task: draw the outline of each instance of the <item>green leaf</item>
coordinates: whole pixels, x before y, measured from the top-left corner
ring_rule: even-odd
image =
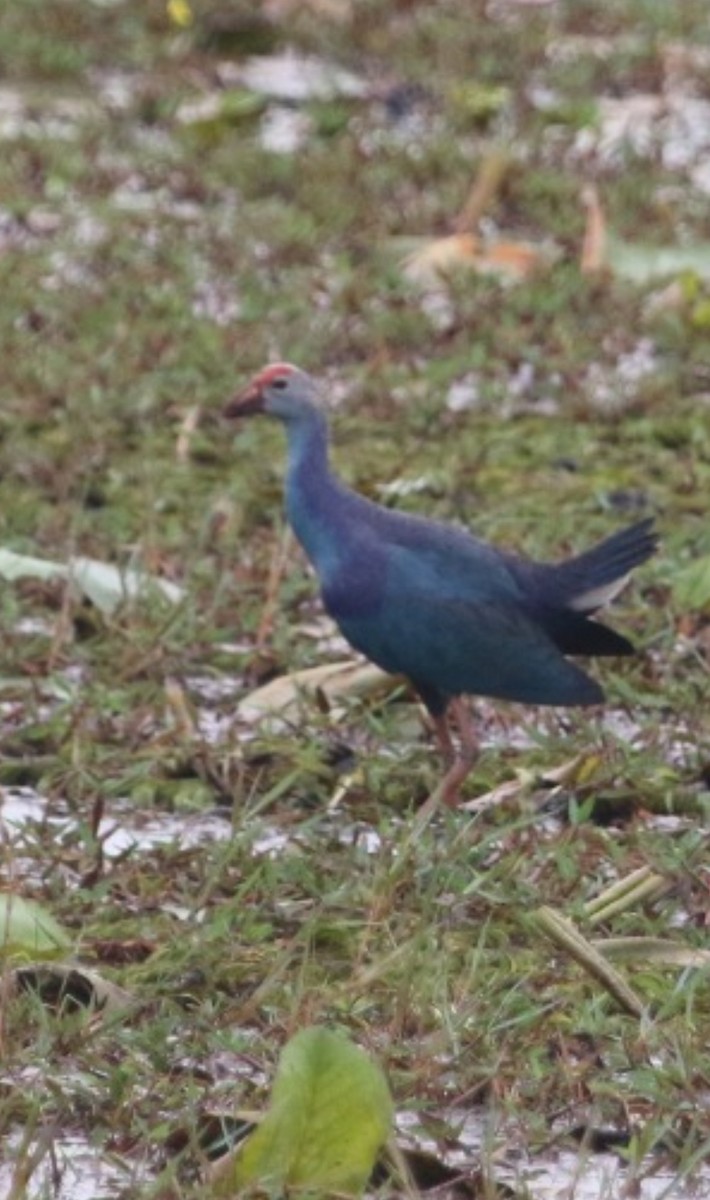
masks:
[[[124,602],[156,590],[174,604],[182,598],[182,589],[169,581],[129,568],[124,569],[89,558],[76,558],[69,561],[69,576],[87,597],[105,614],[110,615]]]
[[[182,589],[171,582],[131,568],[122,569],[117,566],[88,558],[78,557],[70,560],[66,563],[54,562],[20,554],[5,548],[0,548],[0,577],[13,581],[26,577],[46,580],[57,578],[70,580],[94,605],[107,615],[111,615],[124,601],[131,600],[152,590],[156,590],[169,601],[176,603],[182,598]]]
[[[218,1173],[214,1194],[222,1197],[242,1195],[245,1188],[256,1187],[280,1194],[285,1190],[360,1196],[368,1183],[379,1150],[387,1140],[392,1126],[393,1105],[382,1070],[359,1048],[343,1036],[321,1027],[311,1027],[300,1032],[289,1042],[282,1053],[272,1091],[272,1104],[265,1118],[230,1161],[228,1171]]]
[[[61,957],[69,950],[71,943],[69,936],[50,915],[39,904],[13,893],[0,893],[0,959],[31,961]]]
[[[493,117],[510,102],[512,93],[510,88],[504,85],[482,83],[475,80],[470,80],[459,84],[452,88],[451,97],[453,103],[460,114],[476,122],[483,122]]]
[[[676,599],[680,607],[697,611],[707,611],[710,607],[710,555],[706,555],[695,560],[677,572],[674,580],[673,587]]]
[[[607,261],[614,274],[642,285],[663,278],[681,275],[690,272],[705,280],[710,279],[710,243],[700,242],[685,246],[660,246],[629,242],[624,242],[609,235],[607,243]]]
[[[60,577],[66,577],[67,569],[65,565],[20,554],[5,548],[0,548],[0,577],[12,582],[25,577],[35,578],[43,580]]]

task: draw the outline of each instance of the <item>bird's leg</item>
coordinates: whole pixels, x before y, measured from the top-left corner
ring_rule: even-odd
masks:
[[[456,750],[449,728],[446,711],[438,716],[431,716],[431,720],[435,737],[439,748],[446,764],[450,765],[454,763],[457,757]]]
[[[457,696],[450,701],[447,712],[451,714],[459,733],[459,750],[455,752],[446,720],[446,714],[435,719],[435,727],[438,741],[445,753],[449,766],[446,773],[431,799],[450,807],[456,807],[460,802],[459,789],[471,770],[480,752],[480,746],[471,714],[464,700]]]
[[[456,697],[450,701],[449,707],[457,727],[459,734],[461,749],[465,758],[473,765],[480,752],[480,741],[476,729],[475,723],[468,704],[462,697]]]

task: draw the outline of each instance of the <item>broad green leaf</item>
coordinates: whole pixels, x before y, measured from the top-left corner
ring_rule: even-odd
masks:
[[[512,94],[510,87],[480,82],[476,78],[468,79],[464,82],[454,86],[451,90],[450,96],[453,103],[458,111],[476,122],[482,122],[494,116],[509,103]]]
[[[710,243],[703,242],[687,245],[657,246],[631,242],[623,242],[610,235],[607,239],[606,262],[615,275],[643,284],[662,278],[675,276],[690,272],[706,280],[710,279]]]
[[[66,578],[68,573],[66,565],[16,553],[6,548],[0,548],[0,577],[12,582],[22,578],[27,577],[45,580],[61,577]]]
[[[706,555],[695,560],[677,572],[674,579],[673,588],[678,605],[682,608],[698,611],[705,611],[710,609],[710,555]]]
[[[171,582],[131,568],[124,569],[96,560],[80,557],[70,560],[66,563],[54,562],[20,554],[5,548],[0,548],[0,577],[13,581],[26,577],[44,580],[60,578],[69,580],[105,614],[110,615],[126,600],[131,600],[152,590],[156,590],[171,602],[176,603],[182,598],[182,590]]]
[[[189,131],[207,136],[216,135],[243,121],[258,117],[266,106],[265,98],[251,91],[245,90],[231,89],[205,95],[194,101],[186,101],[179,109],[177,115],[178,121]]]
[[[37,903],[13,893],[0,893],[0,959],[31,961],[61,957],[70,949],[71,943],[69,936],[50,915]]]
[[[171,582],[130,568],[123,569],[111,564],[87,558],[76,558],[69,561],[69,576],[86,596],[103,612],[110,616],[125,600],[132,600],[155,589],[174,604],[182,598],[182,589]]]
[[[379,1151],[389,1137],[393,1116],[392,1100],[382,1071],[365,1053],[345,1037],[322,1027],[312,1027],[299,1032],[283,1050],[272,1090],[272,1103],[267,1115],[230,1162],[228,1172],[219,1173],[215,1185],[215,1196],[228,1197],[241,1195],[245,1189],[255,1187],[279,1194],[285,1190],[360,1196],[365,1189]]]

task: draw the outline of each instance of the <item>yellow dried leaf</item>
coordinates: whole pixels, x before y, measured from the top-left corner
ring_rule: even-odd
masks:
[[[393,677],[386,674],[373,664],[348,660],[333,663],[329,663],[277,677],[249,694],[240,706],[240,716],[249,720],[257,720],[263,717],[274,716],[294,719],[304,696],[315,697],[319,692],[331,704],[339,698],[350,695],[365,696],[393,687]]]
[[[417,284],[424,285],[441,282],[462,269],[495,274],[517,281],[524,279],[544,260],[541,251],[529,244],[501,241],[484,245],[478,237],[469,233],[459,233],[426,243],[407,257],[404,262],[404,273],[409,280]]]
[[[607,229],[605,216],[596,186],[590,185],[582,192],[582,202],[586,209],[586,223],[580,259],[580,272],[585,275],[597,274],[608,269],[607,254]]]
[[[170,19],[174,24],[181,28],[188,28],[192,23],[194,18],[192,10],[187,0],[167,0],[167,12]]]

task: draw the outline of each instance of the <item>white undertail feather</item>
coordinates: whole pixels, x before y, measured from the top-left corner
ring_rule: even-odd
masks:
[[[575,596],[569,603],[569,608],[584,613],[591,613],[610,603],[623,589],[630,577],[630,572],[610,582],[590,589]]]

